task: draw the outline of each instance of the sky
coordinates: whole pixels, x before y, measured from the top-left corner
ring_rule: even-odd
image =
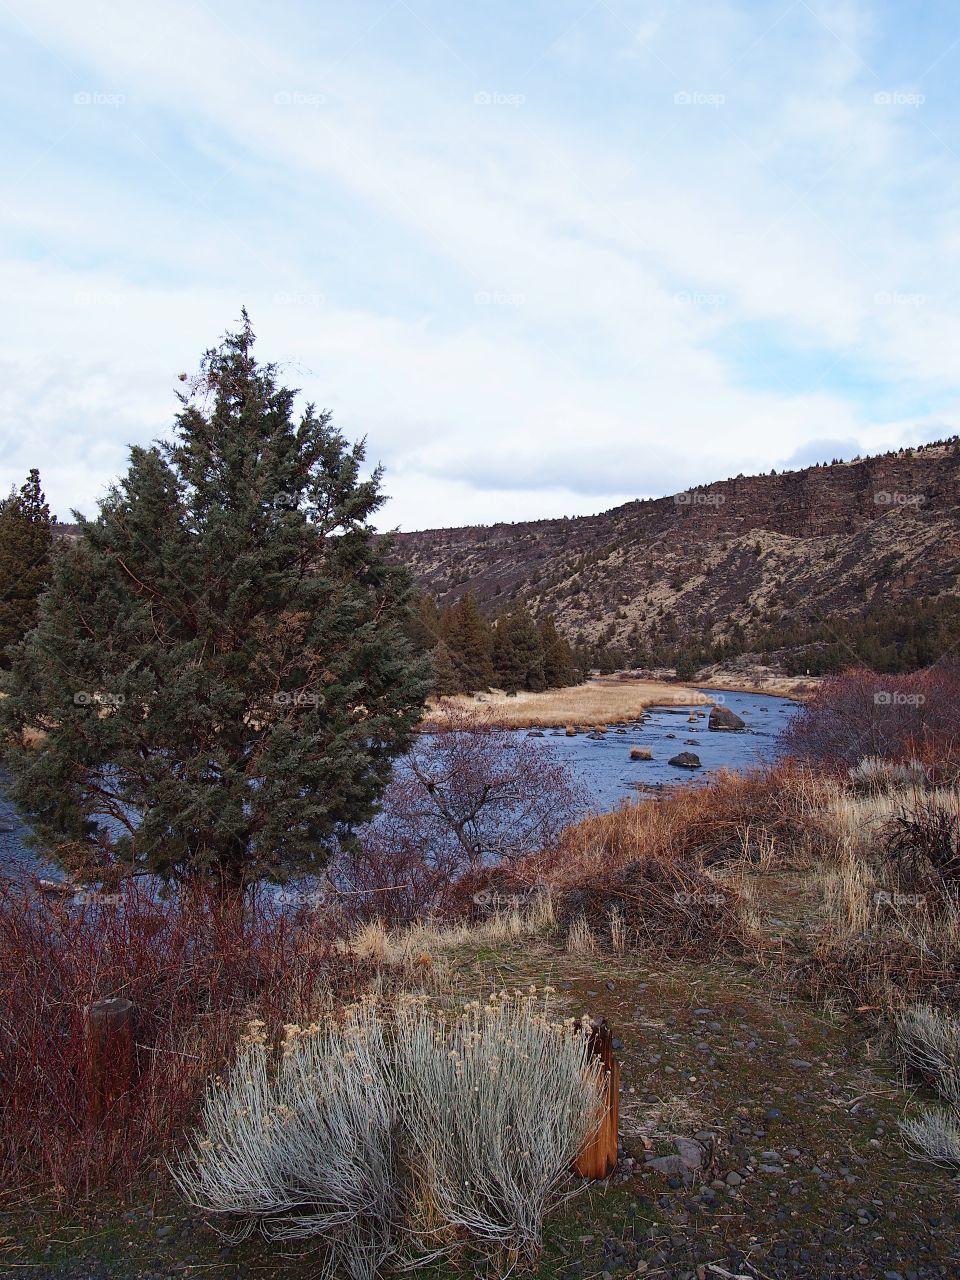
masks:
[[[260,358],[270,361],[386,469],[381,527],[409,529],[589,513],[716,479],[943,438],[960,430],[960,11],[954,0],[359,0],[344,3],[2,0],[0,312],[0,492],[38,466],[54,512],[96,514],[97,500],[126,468],[128,447],[169,436],[181,374],[249,309]]]

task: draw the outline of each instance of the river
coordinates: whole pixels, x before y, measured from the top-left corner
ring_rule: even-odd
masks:
[[[568,738],[563,730],[543,730],[543,741],[585,786],[591,811],[610,810],[638,793],[638,786],[644,790],[670,784],[700,785],[719,769],[749,770],[776,758],[779,750],[777,738],[800,705],[775,696],[740,693],[723,693],[704,688],[705,695],[733,710],[747,725],[745,732],[709,732],[705,716],[695,724],[689,723],[690,707],[651,707],[641,721],[626,721],[595,738],[583,733]],[[27,830],[0,786],[0,878],[15,878],[32,873],[59,879],[59,873],[23,842]],[[700,757],[702,768],[694,772],[668,765],[669,757],[688,750]],[[647,762],[630,760],[631,746],[649,750],[653,758]]]

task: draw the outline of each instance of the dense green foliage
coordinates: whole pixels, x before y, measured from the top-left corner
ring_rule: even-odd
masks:
[[[864,665],[878,672],[896,674],[916,671],[937,662],[960,647],[960,598],[954,596],[921,597],[894,605],[884,603],[872,604],[861,613],[853,616],[834,616],[806,626],[781,624],[758,637],[761,652],[776,648],[791,648],[784,662],[791,674],[827,674],[839,672],[853,665]]]
[[[569,643],[560,634],[551,615],[537,623],[526,608],[518,604],[490,624],[483,615],[473,594],[467,591],[455,604],[439,609],[431,597],[421,594],[411,625],[411,638],[418,651],[430,654],[434,668],[434,693],[442,696],[497,687],[510,692],[535,691],[578,684],[584,676],[577,666]]]
[[[207,880],[233,887],[321,866],[326,849],[372,815],[396,756],[407,747],[429,688],[428,664],[414,658],[407,635],[410,583],[368,521],[382,502],[379,471],[362,480],[363,447],[349,444],[311,404],[294,420],[294,392],[277,384],[275,367],[255,362],[253,334],[245,315],[243,328],[206,355],[196,393],[182,397],[172,442],[132,450],[129,472],[102,504],[98,520],[81,522],[78,543],[57,553],[36,628],[15,651],[0,714],[19,744],[10,751],[14,799],[38,838],[69,866]],[[44,734],[37,746],[25,743],[33,729]]]
[[[0,660],[7,666],[5,651],[8,646],[20,640],[36,623],[39,597],[48,580],[53,539],[50,512],[40,485],[39,471],[32,468],[25,483],[0,503]]]

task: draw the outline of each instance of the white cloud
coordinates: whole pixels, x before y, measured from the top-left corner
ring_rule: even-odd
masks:
[[[24,195],[5,224],[18,243],[43,242],[6,262],[9,322],[1,426],[6,435],[4,484],[38,462],[57,508],[89,503],[121,465],[124,444],[160,433],[173,415],[172,381],[248,304],[267,358],[293,362],[289,375],[390,465],[388,522],[413,525],[596,510],[622,499],[773,464],[815,440],[886,438],[893,429],[830,370],[849,361],[875,379],[919,380],[951,395],[960,315],[941,291],[939,247],[897,205],[917,138],[900,114],[877,111],[859,48],[871,27],[851,3],[794,7],[778,27],[737,6],[695,6],[678,31],[675,13],[646,5],[616,25],[615,58],[630,33],[637,64],[664,78],[653,100],[636,99],[638,118],[618,137],[616,107],[558,114],[526,103],[477,105],[469,74],[455,64],[434,76],[360,46],[363,57],[335,57],[289,38],[290,12],[275,28],[256,14],[181,5],[18,3],[15,8],[82,85],[125,96],[125,105],[95,118],[66,99],[60,112],[79,152],[54,150],[19,174]],[[796,378],[776,392],[752,385],[749,352],[768,340],[799,354],[823,350],[824,384]],[[672,104],[674,72],[697,84],[724,84],[728,98],[714,109]],[[591,83],[594,34],[586,19],[577,24],[578,72]],[[949,227],[939,228],[945,255],[957,256]],[[801,67],[789,55],[798,30],[804,39]]]

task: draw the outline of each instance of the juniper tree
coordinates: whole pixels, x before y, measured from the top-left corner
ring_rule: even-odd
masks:
[[[0,503],[0,661],[6,662],[4,651],[33,627],[36,621],[39,596],[47,582],[53,538],[50,511],[41,488],[39,472],[32,468],[25,483]]]
[[[278,384],[276,366],[257,364],[246,312],[242,328],[205,355],[193,392],[182,396],[171,441],[131,450],[129,472],[103,501],[97,520],[81,519],[78,544],[56,556],[36,628],[16,650],[1,716],[17,741],[10,753],[14,799],[41,843],[72,869],[198,879],[231,888],[320,867],[329,848],[372,815],[396,757],[409,743],[430,684],[427,663],[413,659],[405,634],[410,584],[369,523],[382,501],[379,468],[363,479],[363,444],[350,444],[312,404],[294,418],[295,392]],[[30,729],[43,733],[36,747],[25,745]]]

